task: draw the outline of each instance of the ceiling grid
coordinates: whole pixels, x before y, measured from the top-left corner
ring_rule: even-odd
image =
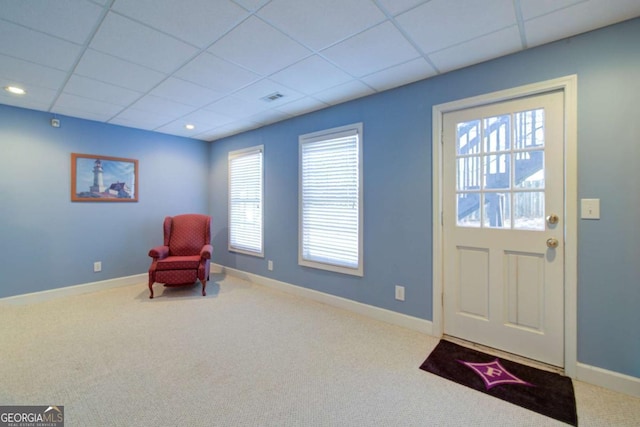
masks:
[[[625,0],[481,0],[251,0],[83,0],[28,1],[0,0],[0,87],[17,86],[27,91],[23,96],[0,90],[0,103],[208,141],[235,134],[529,48],[640,16],[640,2]],[[268,102],[263,98],[279,94]]]

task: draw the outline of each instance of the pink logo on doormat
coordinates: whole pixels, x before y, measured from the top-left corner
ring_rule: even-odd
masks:
[[[499,359],[495,359],[493,362],[483,363],[475,363],[459,360],[457,361],[469,367],[481,377],[485,384],[487,390],[499,385],[506,384],[518,384],[535,387],[536,386],[520,379],[508,371],[500,364]]]

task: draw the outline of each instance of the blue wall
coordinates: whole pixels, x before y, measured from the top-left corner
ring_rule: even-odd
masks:
[[[164,216],[187,212],[207,213],[209,200],[206,184],[209,167],[208,161],[209,143],[67,117],[59,117],[63,125],[57,129],[49,125],[50,114],[0,105],[0,297],[4,297],[143,273],[147,271],[150,261],[147,253],[152,246],[162,243],[162,221]],[[70,156],[72,152],[139,159],[139,203],[91,203],[70,201]],[[102,261],[102,273],[93,273],[93,261]]]
[[[640,171],[640,119],[640,18],[631,21],[436,77],[215,142],[211,150],[211,212],[214,217],[214,261],[220,264],[432,321],[432,285],[431,114],[433,105],[481,94],[573,74],[578,74],[578,198],[601,198],[602,219],[598,221],[579,220],[578,264],[578,361],[640,378],[640,231]],[[364,122],[364,278],[356,278],[297,266],[297,237],[298,135],[355,122]],[[265,146],[265,259],[227,252],[227,156],[229,151],[260,144]],[[406,302],[394,301],[394,287],[397,283],[406,286]],[[274,261],[274,271],[266,270],[269,258]]]

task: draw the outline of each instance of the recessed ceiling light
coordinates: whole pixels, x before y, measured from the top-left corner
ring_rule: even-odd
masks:
[[[24,89],[18,87],[12,86],[5,86],[4,89],[9,92],[15,94],[19,95],[23,95],[27,93],[26,92]]]
[[[191,124],[185,124],[185,126],[184,126],[187,130],[191,130],[195,129],[195,125]]]

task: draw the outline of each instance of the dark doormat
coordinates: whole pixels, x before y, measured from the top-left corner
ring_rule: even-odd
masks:
[[[421,369],[487,394],[577,427],[577,412],[573,384],[569,377],[527,366],[461,346],[442,339],[420,367]]]

